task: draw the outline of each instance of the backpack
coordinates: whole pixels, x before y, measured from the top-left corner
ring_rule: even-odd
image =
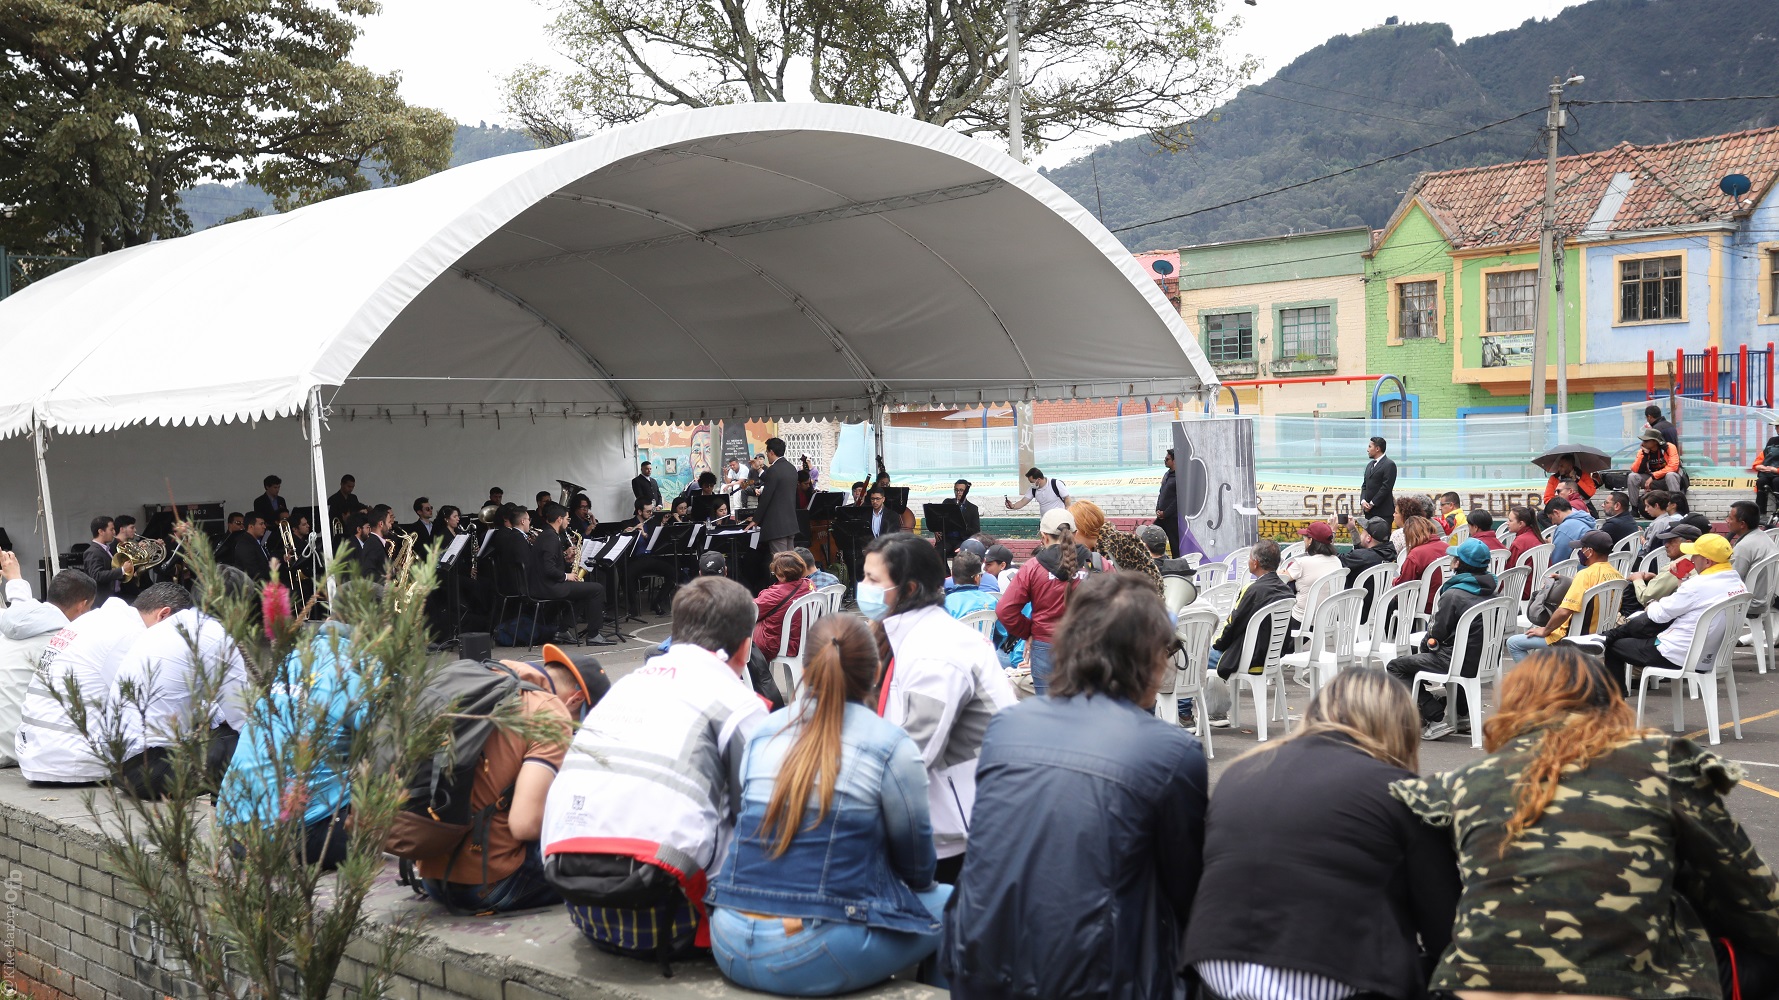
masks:
[[[1542,627],[1548,624],[1556,609],[1560,607],[1570,588],[1573,578],[1569,576],[1559,576],[1549,580],[1535,592],[1527,607],[1526,616],[1531,625]]]
[[[420,711],[434,717],[456,712],[448,743],[414,768],[406,783],[407,796],[384,841],[383,850],[401,859],[399,882],[420,891],[420,880],[414,877],[414,862],[443,859],[450,866],[467,845],[480,848],[485,841],[490,819],[510,807],[514,787],[509,785],[494,802],[480,810],[472,810],[471,794],[486,743],[497,728],[491,716],[496,707],[522,690],[542,690],[502,664],[464,659],[445,664],[421,698]]]

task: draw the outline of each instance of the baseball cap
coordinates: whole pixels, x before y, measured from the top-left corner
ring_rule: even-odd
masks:
[[[1468,566],[1483,568],[1488,566],[1490,557],[1488,548],[1479,539],[1468,539],[1458,545],[1450,547],[1447,554]]]
[[[1584,533],[1578,540],[1578,544],[1582,547],[1592,549],[1603,554],[1610,554],[1615,544],[1610,534],[1602,530],[1594,530]]]
[[[1044,513],[1040,521],[1040,533],[1054,535],[1065,527],[1073,531],[1075,527],[1073,516],[1066,509],[1058,508]]]
[[[714,576],[727,575],[727,562],[723,553],[716,551],[707,551],[698,559],[698,576]]]
[[[1697,540],[1703,533],[1699,527],[1693,524],[1681,522],[1675,522],[1656,534],[1655,539],[1665,541],[1678,538],[1686,542]]]
[[[1684,554],[1702,556],[1713,564],[1729,562],[1732,556],[1732,547],[1729,541],[1722,536],[1714,533],[1701,535],[1696,541],[1683,543],[1681,549]]]
[[[983,558],[984,563],[992,562],[1006,564],[1011,564],[1013,560],[1012,551],[1006,546],[998,543],[988,548]]]
[[[1381,517],[1374,517],[1363,522],[1364,531],[1375,541],[1383,541],[1389,539],[1392,533],[1391,522]]]
[[[571,673],[582,692],[584,701],[590,706],[595,702],[586,679],[589,675],[603,675],[603,670],[597,659],[589,654],[570,655],[558,646],[547,643],[542,646],[542,664],[562,667]]]
[[[1317,520],[1310,522],[1299,530],[1299,535],[1315,541],[1328,542],[1332,540],[1333,536],[1332,527],[1326,522]]]
[[[959,546],[959,551],[967,551],[979,557],[985,556],[987,548],[980,540],[973,538],[967,538]]]

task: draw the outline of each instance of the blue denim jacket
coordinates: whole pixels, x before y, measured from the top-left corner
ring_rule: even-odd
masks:
[[[801,829],[783,856],[770,857],[773,839],[763,835],[762,826],[777,774],[795,738],[795,729],[787,730],[801,702],[772,714],[749,742],[743,765],[742,804],[735,834],[706,903],[768,916],[851,921],[889,930],[931,933],[941,926],[909,887],[925,889],[933,882],[936,858],[927,802],[927,772],[915,744],[902,729],[885,721],[860,703],[847,703],[844,716],[841,765],[829,814],[812,827],[820,800],[813,793]]]

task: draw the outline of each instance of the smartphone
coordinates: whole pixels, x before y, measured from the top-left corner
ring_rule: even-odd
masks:
[[[1345,526],[1349,524],[1350,514],[1342,512],[1337,515],[1338,525]]]

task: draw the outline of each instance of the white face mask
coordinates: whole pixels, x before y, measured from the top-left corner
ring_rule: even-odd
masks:
[[[860,581],[856,589],[855,597],[858,610],[866,617],[872,620],[879,620],[887,615],[889,608],[886,600],[887,588],[864,581]]]

